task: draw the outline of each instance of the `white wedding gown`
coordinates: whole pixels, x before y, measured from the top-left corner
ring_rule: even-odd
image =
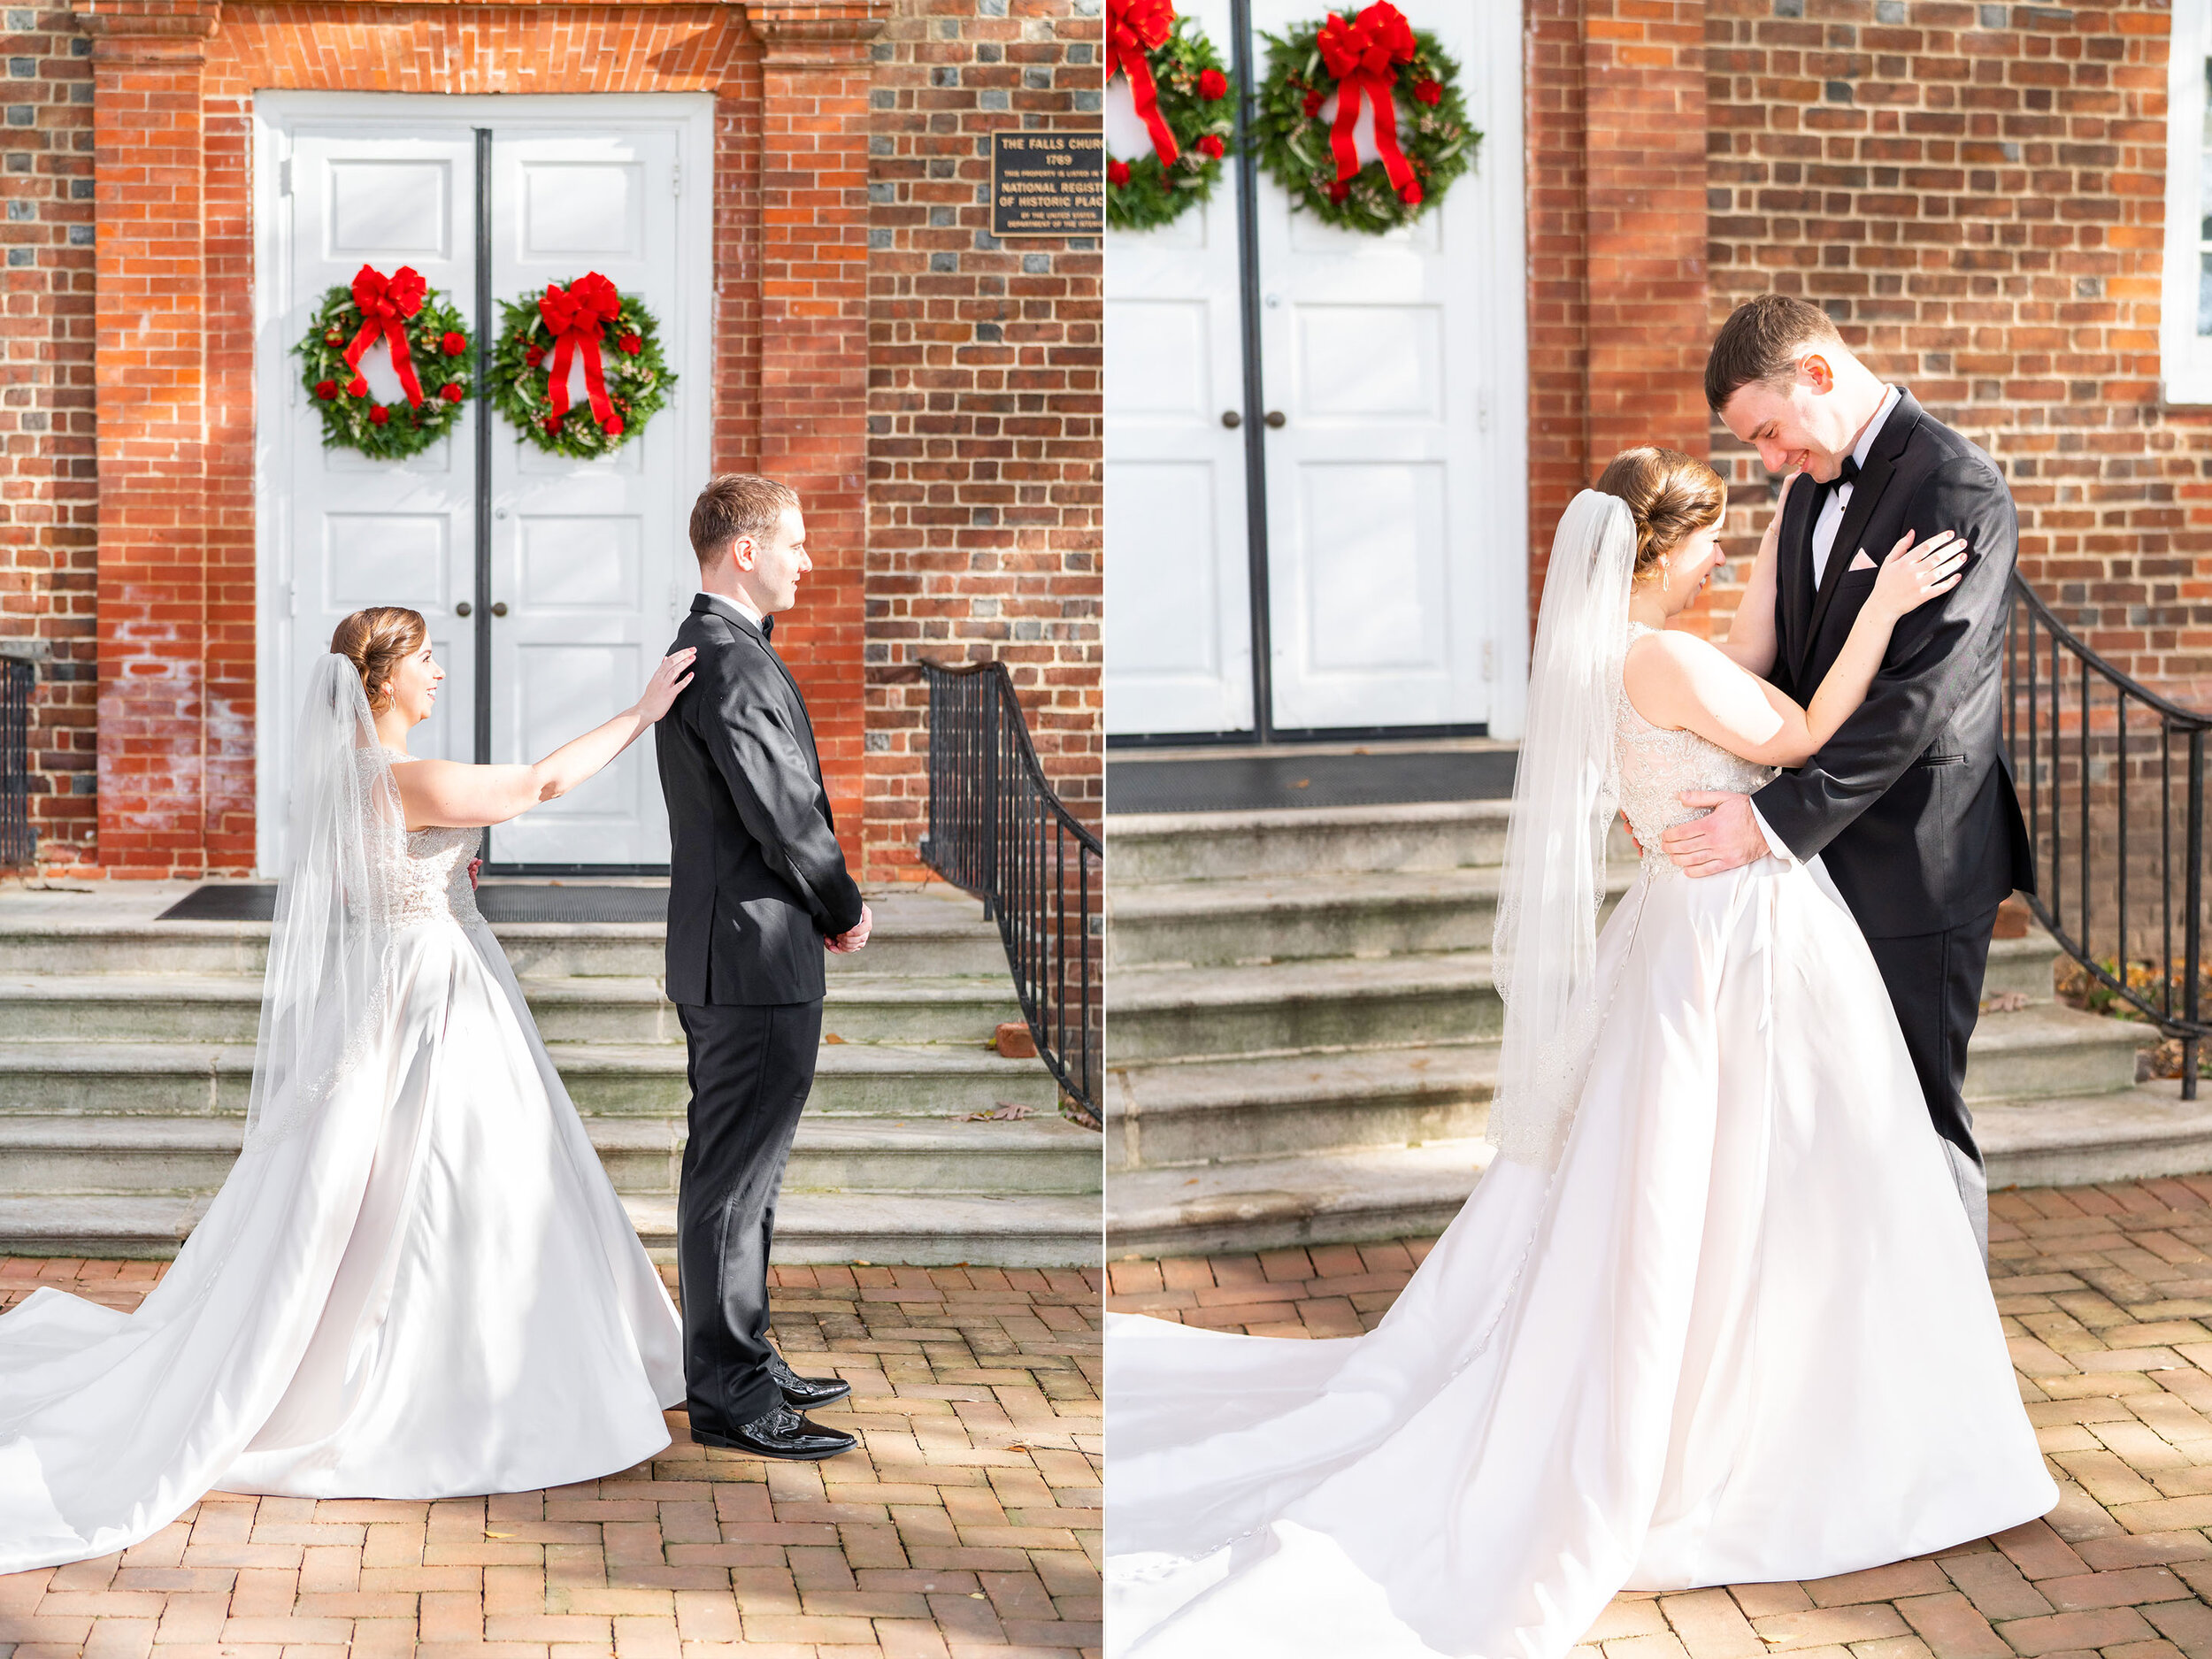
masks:
[[[129,1315],[43,1287],[0,1319],[0,1572],[101,1555],[147,1538],[210,1490],[322,1497],[432,1498],[551,1487],[630,1469],[670,1442],[662,1411],[685,1398],[679,1320],[541,1044],[511,970],[474,902],[465,868],[481,839],[477,829],[429,829],[407,835],[385,965],[387,1019],[310,1125],[246,1151],[166,1274]]]
[[[1952,1545],[2043,1516],[2058,1499],[2020,1402],[1985,1269],[1868,946],[1821,867],[1774,859],[1693,881],[1655,852],[1685,789],[1750,789],[1771,776],[1695,736],[1645,724],[1620,697],[1616,728],[1624,808],[1649,856],[1599,940],[1600,983],[1614,987],[1562,1160],[1552,1176],[1500,1156],[1374,1333],[1313,1341],[1247,1337],[1112,1315],[1106,1337],[1108,1647],[1116,1659],[1399,1659],[1436,1655],[1555,1659],[1580,1640],[1617,1591],[1827,1577]]]

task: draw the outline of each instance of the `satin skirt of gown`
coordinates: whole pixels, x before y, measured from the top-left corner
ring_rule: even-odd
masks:
[[[684,1399],[680,1321],[551,1064],[503,950],[475,909],[465,869],[481,837],[476,830],[429,830],[409,835],[401,926],[387,959],[388,1019],[371,1051],[308,1125],[242,1156],[163,1279],[129,1315],[44,1287],[0,1318],[0,1572],[96,1556],[145,1539],[211,1489],[251,1494],[422,1499],[551,1487],[633,1468],[670,1443],[662,1411]]]
[[[1432,1655],[1555,1659],[1580,1640],[1617,1591],[1827,1577],[1954,1545],[2043,1516],[2057,1501],[2019,1397],[1984,1265],[1866,941],[1822,868],[1774,858],[1696,881],[1653,857],[1601,933],[1599,957],[1613,994],[1561,1164],[1552,1175],[1499,1157],[1374,1332],[1322,1341],[1256,1338],[1111,1315],[1106,1341],[1108,1651],[1118,1659],[1415,1659]],[[1747,788],[1770,776],[1686,733],[1657,733],[1624,708],[1624,798],[1641,842],[1655,849],[1677,787]]]

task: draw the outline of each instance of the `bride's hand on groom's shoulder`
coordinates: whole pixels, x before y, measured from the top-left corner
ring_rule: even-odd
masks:
[[[649,723],[657,721],[664,716],[677,695],[690,682],[692,676],[688,671],[696,655],[695,648],[684,648],[661,659],[635,707],[638,713]]]

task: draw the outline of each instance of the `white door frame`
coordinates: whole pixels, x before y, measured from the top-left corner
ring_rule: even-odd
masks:
[[[688,348],[670,354],[679,380],[669,406],[656,419],[675,426],[681,450],[703,478],[710,461],[714,351],[713,216],[715,99],[713,94],[440,95],[263,90],[253,95],[252,143],[256,602],[256,865],[270,876],[281,870],[296,709],[286,705],[293,690],[286,667],[295,646],[290,596],[295,557],[286,511],[293,486],[283,443],[271,441],[275,421],[312,419],[290,349],[305,324],[306,311],[285,306],[292,273],[292,215],[284,209],[284,173],[296,129],[309,124],[326,131],[357,123],[363,134],[388,132],[394,120],[406,120],[416,132],[546,123],[588,104],[592,116],[673,129],[681,166],[678,213],[680,259],[700,273],[698,282],[678,285],[678,305],[698,305],[704,314],[667,330]],[[472,399],[476,417],[493,419],[488,403]],[[455,298],[472,314],[474,294]]]

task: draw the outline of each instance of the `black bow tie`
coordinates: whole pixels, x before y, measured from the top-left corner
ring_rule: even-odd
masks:
[[[1823,488],[1832,492],[1847,485],[1854,484],[1861,470],[1859,465],[1854,457],[1847,456],[1840,461],[1837,476],[1824,484]]]

